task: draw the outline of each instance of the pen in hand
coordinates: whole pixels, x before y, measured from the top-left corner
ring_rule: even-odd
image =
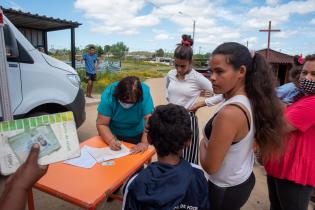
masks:
[[[116,151],[121,149],[121,142],[115,137],[113,137],[109,144],[109,145],[112,150]]]

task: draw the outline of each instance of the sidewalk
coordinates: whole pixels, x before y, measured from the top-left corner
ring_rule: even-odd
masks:
[[[101,95],[94,94],[93,97],[94,98],[85,97],[85,101],[87,107],[88,106],[99,104],[100,102]]]

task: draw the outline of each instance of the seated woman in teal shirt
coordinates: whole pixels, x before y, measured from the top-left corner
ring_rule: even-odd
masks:
[[[101,97],[101,101],[98,107],[98,116],[96,124],[99,134],[105,142],[109,145],[112,150],[120,150],[120,140],[135,144],[137,145],[132,150],[133,153],[144,152],[148,146],[147,135],[144,131],[144,127],[145,123],[153,111],[154,107],[149,87],[140,81],[138,77],[133,76],[129,76],[124,78],[119,82],[112,83],[106,88]]]

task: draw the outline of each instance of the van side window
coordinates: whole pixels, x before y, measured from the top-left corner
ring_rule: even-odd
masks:
[[[8,25],[5,24],[3,30],[4,31],[5,45],[7,60],[10,61],[16,61],[17,57],[18,59],[19,54],[16,40]]]
[[[20,63],[24,63],[33,64],[34,62],[34,60],[32,58],[25,49],[19,42],[17,42],[18,46],[19,54],[19,61]]]
[[[5,45],[7,58],[7,61],[16,62],[33,64],[34,62],[34,60],[32,58],[24,48],[16,39],[14,35],[11,31],[8,25],[5,25],[4,28]]]

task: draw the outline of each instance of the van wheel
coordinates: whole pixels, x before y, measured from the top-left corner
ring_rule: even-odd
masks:
[[[44,115],[48,115],[51,113],[40,111],[38,112],[34,112],[26,115],[26,118],[33,117],[35,117]]]

